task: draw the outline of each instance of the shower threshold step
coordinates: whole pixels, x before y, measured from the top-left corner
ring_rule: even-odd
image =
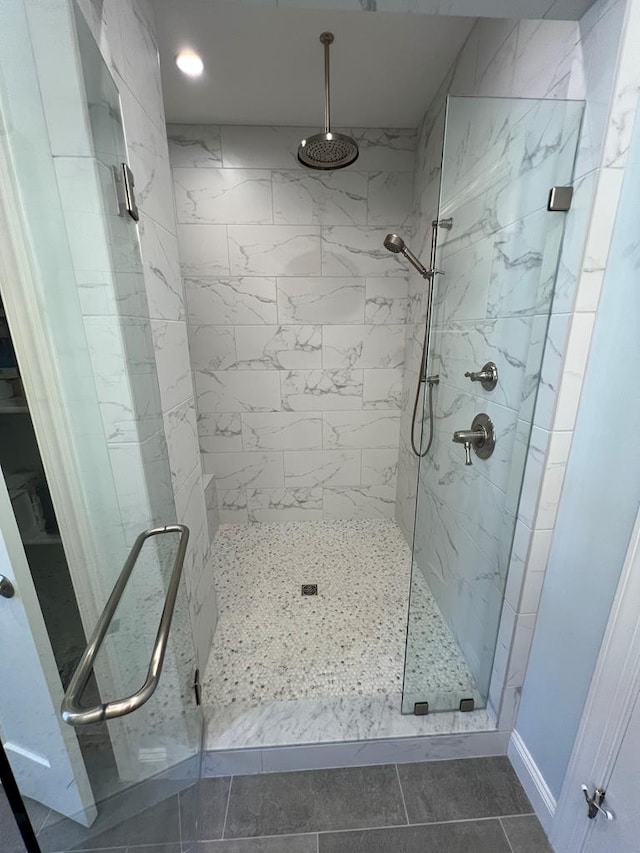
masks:
[[[206,750],[229,750],[262,747],[378,740],[383,739],[489,731],[495,731],[495,723],[491,715],[485,710],[462,713],[455,711],[418,716],[400,714],[401,694],[340,697],[278,701],[218,703],[214,701],[206,704],[207,724]]]

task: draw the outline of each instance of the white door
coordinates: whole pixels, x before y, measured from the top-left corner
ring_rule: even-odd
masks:
[[[636,700],[634,711],[625,735],[611,776],[606,786],[606,796],[604,805],[612,811],[614,818],[611,822],[600,819],[594,821],[584,849],[586,853],[636,853],[640,848],[640,806],[638,801],[640,794],[640,701]]]
[[[13,585],[16,594],[10,598],[0,597],[0,681],[3,699],[0,709],[0,730],[4,746],[23,795],[30,797],[62,814],[88,826],[94,821],[97,813],[91,788],[75,731],[61,722],[60,713],[63,690],[4,479],[0,473],[0,571]]]
[[[576,741],[551,830],[551,840],[556,853],[638,853],[640,848],[640,513],[633,534]],[[591,796],[597,787],[605,791],[603,808],[613,813],[612,821],[601,815],[591,820],[587,817],[587,805],[581,790],[583,783]]]

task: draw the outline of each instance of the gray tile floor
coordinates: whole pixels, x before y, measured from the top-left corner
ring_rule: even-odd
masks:
[[[428,853],[551,853],[546,838],[506,757],[487,758],[230,777],[203,780],[200,793],[200,844],[188,837],[197,798],[193,789],[172,797],[135,818],[91,840],[65,849],[115,853]],[[42,853],[50,853],[54,848],[48,843]]]

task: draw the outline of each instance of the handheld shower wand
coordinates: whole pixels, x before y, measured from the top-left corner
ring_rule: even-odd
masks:
[[[384,247],[389,251],[395,254],[402,254],[429,284],[427,290],[425,327],[421,359],[420,372],[414,401],[411,430],[411,444],[414,454],[420,458],[426,456],[430,449],[433,442],[434,434],[433,389],[435,385],[439,384],[439,375],[427,376],[427,362],[429,350],[434,278],[441,271],[436,268],[437,235],[439,226],[449,230],[453,227],[451,218],[432,221],[432,232],[430,268],[426,268],[410,250],[401,237],[393,233],[388,234],[384,240]],[[415,441],[415,428],[421,388],[424,383],[429,387],[429,423],[430,427],[428,444],[422,451]]]
[[[406,245],[404,240],[396,234],[392,233],[386,236],[384,240],[384,247],[389,251],[396,254],[402,254],[420,274],[423,278],[427,279],[432,276],[432,272],[424,267],[424,266]]]

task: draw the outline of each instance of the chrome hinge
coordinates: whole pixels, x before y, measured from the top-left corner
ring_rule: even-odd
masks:
[[[547,210],[554,212],[565,212],[570,210],[572,201],[573,191],[573,186],[555,186],[550,189]]]
[[[196,705],[199,706],[201,705],[201,693],[200,672],[198,667],[194,674],[194,679],[193,686],[195,697]]]
[[[588,818],[592,820],[600,814],[604,816],[608,820],[613,820],[613,813],[601,807],[607,793],[601,789],[596,789],[592,798],[589,794],[589,790],[587,786],[583,784],[581,788],[588,806]]]
[[[136,202],[134,188],[135,182],[133,173],[127,163],[123,163],[118,167],[114,167],[114,171],[116,180],[116,189],[120,213],[121,217],[127,214],[135,221],[139,221],[139,213]]]

